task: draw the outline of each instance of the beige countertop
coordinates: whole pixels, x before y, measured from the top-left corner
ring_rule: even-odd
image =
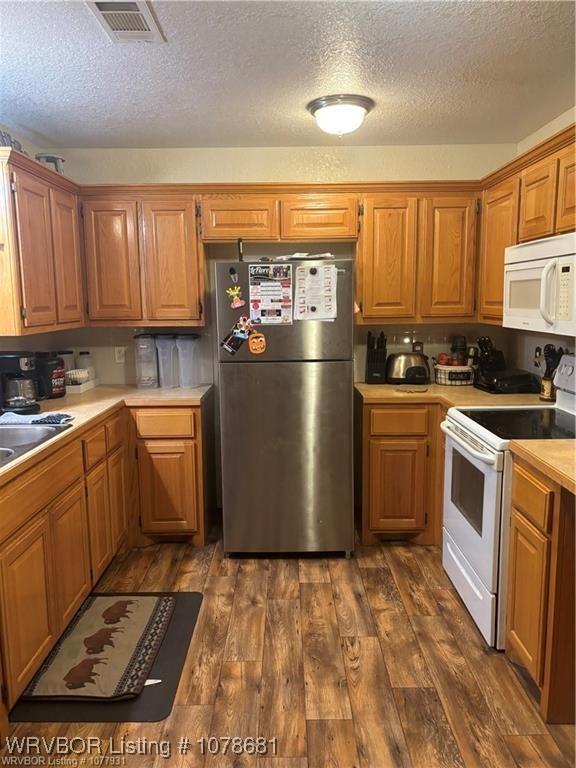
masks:
[[[82,432],[93,421],[111,414],[122,407],[176,407],[180,406],[199,407],[210,392],[212,385],[206,385],[195,388],[151,389],[138,389],[134,387],[115,387],[101,386],[82,394],[67,395],[63,398],[41,401],[41,413],[56,412],[69,414],[74,417],[69,428],[15,460],[0,468],[0,483],[3,484],[51,453],[54,449],[69,442]]]
[[[542,404],[537,394],[501,395],[496,395],[488,393],[471,386],[445,386],[434,384],[419,386],[386,384],[382,385],[371,385],[363,383],[355,383],[355,389],[362,397],[364,404],[399,404],[404,402],[425,403],[438,403],[447,407],[458,406],[530,405],[538,405]]]
[[[530,464],[545,475],[572,493],[576,493],[576,440],[516,440],[511,442],[510,449],[513,455],[517,456]]]

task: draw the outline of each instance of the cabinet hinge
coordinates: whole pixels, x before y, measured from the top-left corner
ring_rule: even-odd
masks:
[[[202,301],[199,301],[199,313],[201,317],[203,314],[203,305]]]
[[[0,687],[0,697],[2,701],[2,702],[6,703],[8,700],[8,694],[7,687],[5,683],[1,683],[3,684]]]
[[[87,317],[89,314],[89,304],[90,303],[86,302],[85,306],[85,310]]]
[[[201,210],[201,206],[198,202],[195,207],[195,214],[197,221],[197,227],[199,236],[203,235],[202,234],[202,225]]]
[[[12,179],[10,182],[10,188],[13,193],[16,193],[17,190],[16,181]]]
[[[84,210],[83,203],[81,203],[80,206],[80,217],[83,218],[84,218]]]
[[[20,309],[20,314],[22,319],[26,319],[27,315],[27,309],[23,306],[21,306]]]
[[[428,443],[426,446],[426,454],[429,458],[430,454],[430,447]]]
[[[428,523],[428,512],[425,512],[425,525],[429,524]]]
[[[358,207],[358,232],[360,232],[361,228],[361,221],[364,214],[364,204],[360,203]]]
[[[479,214],[481,209],[481,204],[480,199],[476,199],[476,204],[475,206],[476,214]]]

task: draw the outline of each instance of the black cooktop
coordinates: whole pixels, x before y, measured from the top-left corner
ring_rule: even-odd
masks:
[[[511,408],[494,410],[461,410],[462,413],[495,435],[503,439],[575,439],[576,417],[572,414],[553,408],[537,408],[533,409]]]

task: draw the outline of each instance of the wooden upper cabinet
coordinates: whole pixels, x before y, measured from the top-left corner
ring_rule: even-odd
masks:
[[[143,253],[143,262],[146,290],[146,317],[155,320],[195,320],[200,318],[199,289],[199,264],[196,233],[195,204],[193,200],[171,200],[169,201],[147,202],[142,203]]]
[[[558,171],[558,160],[557,155],[553,155],[523,170],[520,175],[521,181],[519,233],[519,240],[523,241],[541,238],[554,233]]]
[[[362,315],[367,318],[410,317],[415,315],[416,307],[417,227],[418,202],[416,198],[397,196],[385,196],[364,200],[364,229],[361,242],[362,286]]]
[[[248,195],[241,197],[203,197],[201,205],[202,236],[203,240],[235,240],[239,238],[244,238],[248,240],[272,240],[280,238],[279,213],[279,203],[276,198]]]
[[[564,232],[576,229],[576,159],[575,146],[571,145],[558,154],[558,186],[555,228],[556,232]]]
[[[54,267],[52,241],[49,187],[26,172],[18,170],[13,172],[16,198],[15,202],[22,296],[22,308],[23,322],[26,327],[54,325],[57,320]]]
[[[133,202],[111,201],[88,201],[83,203],[89,318],[97,320],[105,320],[142,319],[142,312],[139,255],[137,228],[137,204]]]
[[[50,189],[50,202],[56,295],[57,321],[62,324],[82,322],[84,313],[84,306],[80,248],[78,209],[77,197],[73,194],[62,190]]]
[[[281,235],[283,239],[299,240],[346,239],[355,239],[358,235],[358,205],[356,197],[343,195],[318,195],[311,194],[291,197],[281,201]]]
[[[520,181],[517,176],[486,190],[483,195],[482,218],[482,238],[480,260],[480,268],[479,313],[482,318],[493,320],[501,320],[503,316],[504,254],[505,247],[517,244],[518,232],[518,220]]]
[[[422,246],[419,279],[421,286],[421,316],[472,316],[474,312],[474,290],[476,239],[476,197],[439,197],[424,199],[423,205],[421,242]]]

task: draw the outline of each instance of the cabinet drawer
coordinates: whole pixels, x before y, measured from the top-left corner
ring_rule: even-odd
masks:
[[[0,491],[0,541],[4,540],[29,518],[51,503],[55,499],[75,481],[83,477],[82,447],[79,440],[48,458],[3,487]]]
[[[195,434],[195,418],[193,409],[179,408],[175,409],[140,409],[135,411],[135,417],[138,437],[144,438],[167,437],[180,437],[193,438]]]
[[[106,456],[106,431],[105,426],[101,426],[92,431],[85,436],[82,441],[83,445],[84,461],[85,470],[89,470]]]
[[[375,408],[371,409],[370,418],[370,431],[371,435],[428,435],[428,409],[424,407],[420,408]]]
[[[519,510],[542,531],[546,532],[550,529],[551,517],[554,501],[554,491],[523,467],[515,463],[513,472],[512,491],[512,505]]]
[[[124,411],[122,411],[107,421],[105,426],[106,436],[106,444],[107,452],[109,453],[122,444],[124,437]]]

